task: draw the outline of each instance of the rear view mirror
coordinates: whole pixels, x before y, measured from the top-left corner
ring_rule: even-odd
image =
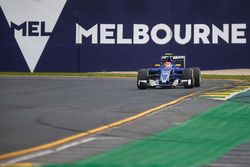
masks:
[[[176,67],[181,67],[183,65],[180,64],[176,64]]]
[[[160,64],[155,64],[154,67],[160,67]]]

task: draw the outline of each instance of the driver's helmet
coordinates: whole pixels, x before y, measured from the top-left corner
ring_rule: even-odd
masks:
[[[170,62],[172,65],[174,63],[173,56],[171,53],[169,53],[165,54],[165,55],[161,57],[161,63],[164,64],[164,62]]]
[[[172,63],[167,61],[166,61],[164,62],[163,63],[164,67],[168,68],[172,68]]]

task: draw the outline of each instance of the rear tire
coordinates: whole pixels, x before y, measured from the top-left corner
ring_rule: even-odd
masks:
[[[193,69],[191,68],[187,68],[183,70],[183,79],[185,80],[189,80],[190,78],[191,82],[191,85],[188,85],[188,82],[185,82],[184,84],[184,88],[193,88],[194,84],[194,78]]]
[[[196,87],[200,87],[201,79],[201,75],[200,68],[196,67],[191,68],[193,69],[194,79],[194,86]]]
[[[138,71],[137,78],[137,85],[138,89],[147,89],[149,80],[148,77],[148,70],[146,69],[141,69]],[[148,83],[140,82],[139,84],[139,80],[146,80],[147,82]]]

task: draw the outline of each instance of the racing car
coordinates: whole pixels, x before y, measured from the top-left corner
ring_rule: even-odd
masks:
[[[185,56],[175,56],[174,57],[172,53],[168,53],[161,56],[161,64],[156,64],[154,68],[142,69],[138,70],[137,79],[137,85],[138,89],[157,88],[173,88],[182,86],[186,88],[200,87],[201,81],[201,74],[200,69],[199,67],[187,68],[186,69]]]

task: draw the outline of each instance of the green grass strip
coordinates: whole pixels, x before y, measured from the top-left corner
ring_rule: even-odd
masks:
[[[242,80],[250,82],[250,75],[215,75],[203,74],[202,77],[202,79],[231,79],[238,80]]]
[[[245,142],[250,140],[250,103],[246,103],[246,98],[250,99],[249,92],[245,92],[247,96],[241,95],[245,100],[241,103],[239,95],[235,100],[228,101],[218,106],[202,112],[191,119],[181,124],[144,139],[139,140],[112,150],[71,164],[55,165],[47,165],[46,167],[56,166],[61,167],[75,166],[84,167],[162,167],[175,166],[179,167],[198,166],[203,166],[227,152],[231,149]]]
[[[32,73],[28,72],[0,72],[0,76],[74,76],[97,77],[135,77],[138,75],[135,73],[130,72],[132,73],[112,72],[36,72]],[[229,79],[242,80],[250,82],[250,75],[211,75],[203,74],[202,77],[202,79]]]
[[[61,77],[96,77],[136,77],[136,74],[134,73],[124,73],[100,72],[78,72],[72,73],[68,72],[36,72],[32,73],[28,72],[0,72],[0,76],[44,76]]]

